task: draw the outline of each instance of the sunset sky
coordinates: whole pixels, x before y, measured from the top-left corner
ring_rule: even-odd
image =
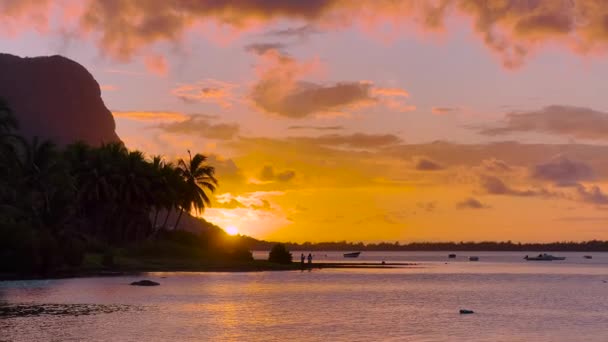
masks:
[[[221,182],[214,205],[203,214],[207,220],[258,238],[291,241],[426,241],[495,240],[538,241],[608,239],[608,1],[601,0],[441,0],[432,1],[260,0],[243,1],[91,0],[0,0],[0,52],[24,56],[61,54],[83,64],[99,82],[106,106],[113,112],[119,137],[132,149],[140,149],[148,155],[162,154],[171,160],[185,155],[188,149],[208,154]]]

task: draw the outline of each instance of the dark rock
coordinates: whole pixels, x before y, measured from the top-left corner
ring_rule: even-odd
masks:
[[[49,139],[60,145],[64,145],[79,141],[95,146],[105,143],[121,141],[115,132],[114,118],[103,102],[99,85],[92,75],[80,64],[61,56],[23,58],[7,54],[0,54],[0,97],[5,100],[18,120],[21,134],[28,138],[37,136],[43,139]]]
[[[161,284],[150,280],[141,280],[139,281],[133,282],[129,285],[136,286],[157,286]]]

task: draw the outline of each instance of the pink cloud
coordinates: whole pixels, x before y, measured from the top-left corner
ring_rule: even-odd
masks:
[[[233,102],[237,100],[234,93],[234,89],[238,88],[238,85],[231,83],[212,79],[208,79],[191,84],[181,84],[171,91],[173,95],[187,102],[206,102],[215,103],[224,108],[230,108]]]
[[[166,76],[168,71],[168,67],[166,59],[162,56],[156,55],[149,55],[144,58],[144,63],[148,71],[159,76]]]
[[[0,5],[0,25],[9,35],[34,29],[42,33],[55,32],[68,28],[94,40],[102,53],[118,60],[128,60],[135,56],[146,55],[156,43],[180,44],[188,33],[196,31],[210,39],[224,37],[229,40],[245,32],[260,31],[282,20],[298,21],[322,30],[336,30],[357,27],[382,39],[393,40],[407,34],[422,34],[445,31],[444,22],[449,16],[460,15],[472,22],[474,30],[486,46],[500,57],[505,68],[514,68],[523,64],[528,56],[544,46],[556,43],[581,54],[605,52],[608,46],[608,26],[605,19],[608,14],[608,2],[601,0],[569,1],[545,0],[528,1],[518,0],[489,1],[467,0],[407,1],[379,0],[364,2],[336,0],[301,1],[276,1],[268,0],[231,2],[214,0],[182,1],[149,0],[143,1],[113,0],[91,0],[80,2],[40,0],[4,0]],[[162,62],[150,60],[151,70],[163,72]],[[49,28],[51,22],[59,27]],[[210,35],[210,27],[215,29]]]

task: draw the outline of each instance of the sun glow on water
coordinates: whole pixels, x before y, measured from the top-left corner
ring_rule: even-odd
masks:
[[[238,234],[239,233],[238,229],[234,226],[228,226],[226,229],[226,233],[232,236],[234,236]]]

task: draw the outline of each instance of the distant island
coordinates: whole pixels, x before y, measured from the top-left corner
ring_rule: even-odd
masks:
[[[374,243],[352,242],[342,241],[338,242],[300,243],[285,243],[288,249],[296,251],[406,251],[569,251],[608,252],[608,241],[594,240],[589,241],[575,242],[524,243],[508,241],[502,242],[487,241],[483,242],[423,242],[401,243],[397,242],[391,243],[386,242]],[[275,243],[271,242],[256,240],[251,238],[244,238],[248,247],[254,250],[268,250]]]

